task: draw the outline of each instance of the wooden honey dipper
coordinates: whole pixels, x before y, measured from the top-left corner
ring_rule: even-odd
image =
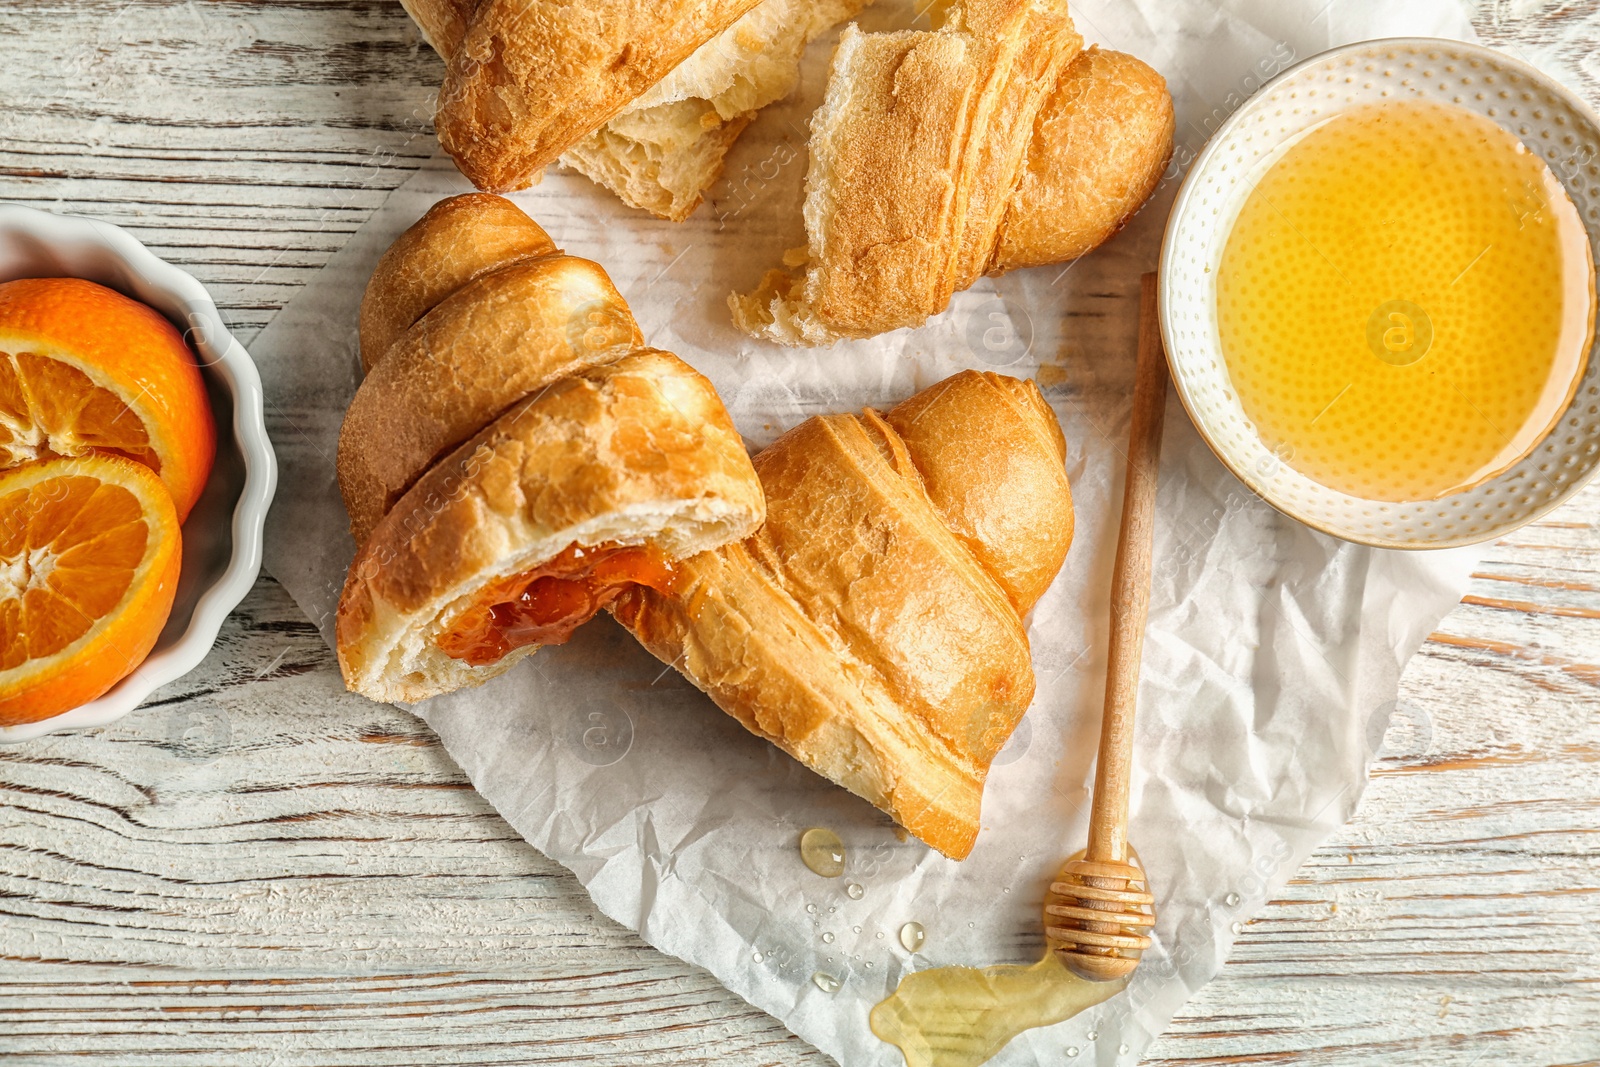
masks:
[[[1068,859],[1047,895],[1044,909],[1047,941],[1076,975],[1095,981],[1112,981],[1131,974],[1151,940],[1145,932],[1155,924],[1154,903],[1142,868],[1130,861],[1127,827],[1134,722],[1143,642],[1149,603],[1152,544],[1159,459],[1167,385],[1167,369],[1157,317],[1157,274],[1142,276],[1137,365],[1121,527],[1113,579],[1107,681],[1087,848],[1080,858]]]

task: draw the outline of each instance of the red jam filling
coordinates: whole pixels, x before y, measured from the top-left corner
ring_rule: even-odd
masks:
[[[573,544],[549,561],[529,571],[490,583],[482,589],[450,629],[436,639],[437,646],[449,656],[479,667],[495,663],[515,649],[530,645],[563,644],[578,627],[612,602],[628,585],[643,585],[661,592],[671,592],[678,576],[673,563],[653,547],[598,546],[586,549]]]

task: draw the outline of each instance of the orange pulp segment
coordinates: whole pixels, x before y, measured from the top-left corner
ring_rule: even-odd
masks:
[[[181,531],[173,503],[161,480],[144,465],[119,456],[91,455],[40,461],[0,473],[0,725],[13,725],[52,717],[101,696],[138,667],[153,646],[171,611],[181,563]]]
[[[204,490],[215,454],[215,424],[195,358],[174,326],[151,308],[95,283],[73,278],[20,279],[0,284],[0,467],[14,467],[36,459],[102,453],[126,456],[158,473],[169,489],[181,522]]]

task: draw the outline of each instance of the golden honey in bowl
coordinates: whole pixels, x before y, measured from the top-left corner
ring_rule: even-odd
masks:
[[[1221,346],[1234,391],[1264,443],[1290,466],[1318,483],[1358,498],[1398,502],[1432,500],[1470,488],[1512,466],[1536,447],[1570,403],[1587,362],[1596,312],[1593,258],[1579,214],[1548,167],[1516,137],[1487,118],[1454,106],[1406,100],[1367,106],[1339,114],[1299,136],[1262,174],[1240,208],[1217,268],[1216,295]]]

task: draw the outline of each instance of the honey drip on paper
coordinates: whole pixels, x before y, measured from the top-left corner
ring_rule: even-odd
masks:
[[[846,852],[842,841],[834,831],[824,828],[810,828],[801,835],[799,845],[802,861],[813,873],[826,878],[835,878],[842,875],[845,867]]]
[[[904,977],[894,993],[871,1010],[870,1025],[876,1037],[901,1049],[908,1067],[975,1067],[988,1061],[1015,1036],[1029,1029],[1056,1024],[1110,998],[1124,988],[1125,982],[1091,982],[1071,973],[1055,951],[1047,949],[1044,958],[1032,965],[999,965],[982,968],[954,966],[915,972]]]
[[[1301,136],[1260,177],[1233,225],[1219,265],[1216,286],[1220,340],[1234,391],[1267,448],[1310,479],[1353,496],[1386,501],[1429,501],[1473,486],[1506,469],[1534,449],[1569,404],[1587,361],[1594,325],[1594,264],[1579,214],[1544,161],[1498,124],[1463,108],[1413,101],[1369,106],[1340,114]]]

